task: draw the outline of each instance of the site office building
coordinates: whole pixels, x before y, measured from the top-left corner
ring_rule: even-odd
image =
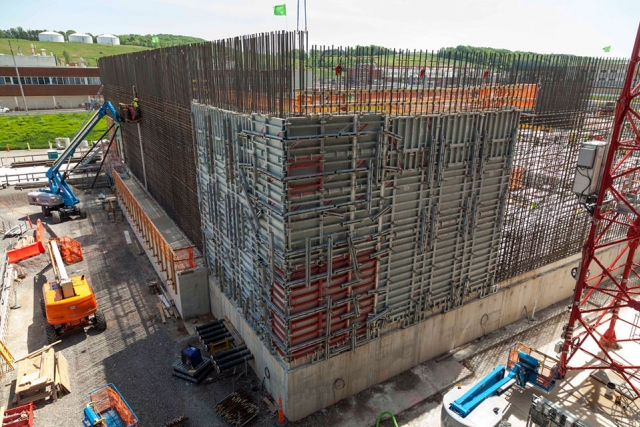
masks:
[[[87,103],[95,99],[101,102],[103,96],[96,96],[101,86],[98,67],[46,66],[18,66],[20,81],[18,77],[14,66],[4,66],[0,62],[0,107],[6,107],[12,110],[25,110],[19,83],[22,83],[24,94],[28,109],[33,110],[38,110],[60,108],[85,108]]]

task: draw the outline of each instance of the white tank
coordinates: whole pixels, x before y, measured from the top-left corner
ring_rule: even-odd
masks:
[[[87,34],[81,33],[75,33],[70,35],[69,34],[68,40],[69,38],[69,42],[78,43],[94,44],[93,43],[93,37]]]
[[[99,44],[108,45],[120,45],[120,41],[118,37],[110,34],[103,34],[96,37],[98,45]]]
[[[509,403],[502,396],[494,396],[485,400],[468,415],[467,417],[463,418],[449,409],[450,404],[457,399],[465,394],[471,388],[467,387],[459,388],[455,387],[443,396],[443,405],[441,413],[441,427],[495,427],[500,423]]]
[[[39,33],[38,38],[39,36],[39,41],[46,42],[64,42],[64,36],[61,34],[56,32],[50,31],[47,31]]]

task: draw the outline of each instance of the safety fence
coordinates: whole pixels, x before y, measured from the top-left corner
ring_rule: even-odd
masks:
[[[118,173],[114,172],[113,177],[116,195],[134,224],[136,229],[145,241],[148,249],[161,267],[161,271],[164,272],[167,284],[173,288],[174,292],[177,292],[177,283],[176,274],[181,271],[196,268],[196,263],[194,257],[194,251],[192,247],[173,248],[166,240],[163,236],[161,232],[157,229],[140,204],[131,192]]]

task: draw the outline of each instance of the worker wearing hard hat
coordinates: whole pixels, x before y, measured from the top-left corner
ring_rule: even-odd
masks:
[[[138,99],[137,97],[133,99],[132,105],[134,108],[138,108]]]

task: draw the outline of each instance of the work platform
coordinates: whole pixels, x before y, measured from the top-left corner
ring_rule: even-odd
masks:
[[[175,224],[158,205],[137,180],[127,173],[120,174],[112,169],[112,175],[120,207],[124,216],[132,227],[137,238],[161,279],[169,297],[175,302],[175,306],[182,317],[187,318],[209,314],[210,310],[207,277],[207,269],[203,266],[199,251],[194,247]]]

